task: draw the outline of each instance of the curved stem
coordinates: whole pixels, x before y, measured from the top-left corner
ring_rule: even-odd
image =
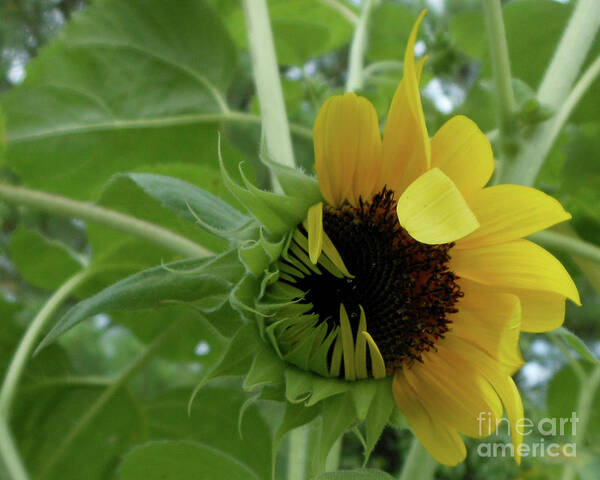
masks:
[[[554,107],[561,105],[571,90],[571,86],[577,77],[594,40],[600,24],[600,17],[597,10],[598,5],[597,0],[578,0],[558,46],[548,67],[538,90],[538,100],[543,104]]]
[[[322,3],[336,10],[351,23],[355,25],[359,22],[359,17],[348,7],[338,0],[318,0]]]
[[[435,471],[437,467],[437,463],[425,449],[416,437],[414,437],[407,457],[404,463],[399,480],[413,480],[418,478],[420,480],[432,480],[434,477]]]
[[[364,56],[368,40],[368,25],[371,9],[373,4],[372,0],[365,0],[363,4],[360,18],[356,26],[350,49],[348,77],[346,83],[346,92],[352,92],[361,89],[363,85],[364,74],[363,76]]]
[[[28,477],[9,430],[9,419],[19,381],[39,337],[52,316],[77,287],[90,277],[91,270],[87,269],[79,272],[66,281],[50,298],[35,317],[27,329],[9,365],[0,390],[0,456],[9,472],[14,480],[26,480]]]
[[[533,184],[545,160],[562,128],[585,93],[600,74],[600,57],[598,57],[584,73],[567,97],[553,118],[542,124],[536,132],[528,141],[526,145],[516,158],[514,164],[509,165],[504,174],[504,183],[519,183],[527,185]]]
[[[137,119],[115,120],[71,126],[53,128],[45,130],[39,130],[32,133],[9,134],[7,140],[11,143],[23,142],[35,139],[47,137],[116,129],[126,129],[157,128],[169,126],[219,122],[260,124],[262,120],[260,116],[246,112],[229,110],[222,113],[206,113],[177,115],[166,117]],[[290,123],[290,131],[300,137],[312,140],[312,130],[302,125]]]
[[[484,0],[483,5],[489,39],[491,64],[497,98],[498,120],[500,147],[505,153],[508,140],[513,134],[515,129],[514,116],[516,109],[516,103],[513,90],[509,56],[505,30],[502,13],[502,8],[500,0]]]
[[[539,243],[546,247],[567,251],[568,253],[600,263],[600,247],[575,237],[553,231],[542,231],[530,236],[529,239],[530,239]]]
[[[152,242],[185,256],[194,257],[203,257],[211,255],[210,251],[188,239],[161,227],[125,214],[87,203],[73,200],[60,196],[26,188],[0,184],[0,197],[8,201],[57,214],[67,216],[98,223]]]
[[[253,67],[256,90],[260,104],[262,122],[265,134],[267,151],[271,157],[277,162],[294,168],[295,163],[279,73],[269,16],[266,0],[243,0],[246,21],[249,46]]]
[[[125,369],[116,379],[96,400],[84,414],[70,429],[62,438],[59,445],[40,470],[38,477],[42,479],[48,474],[80,434],[101,411],[119,390],[130,380],[152,359],[154,355],[172,335],[178,331],[181,321],[173,322],[151,342]]]

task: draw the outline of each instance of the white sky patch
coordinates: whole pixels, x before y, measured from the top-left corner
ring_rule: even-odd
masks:
[[[425,54],[426,50],[426,45],[424,41],[422,40],[418,40],[415,44],[414,51],[415,57],[419,57]]]
[[[439,14],[443,13],[443,12],[445,8],[445,0],[428,0],[428,5],[431,10]]]
[[[110,321],[110,317],[108,315],[104,314],[98,314],[93,317],[93,324],[96,329],[100,330],[105,328],[109,325]]]
[[[451,112],[453,108],[453,104],[450,98],[445,93],[439,80],[437,79],[432,79],[427,85],[423,91],[424,96],[425,96],[433,101],[437,109],[442,113],[447,114]]]
[[[13,59],[7,73],[8,80],[15,85],[22,83],[25,78],[26,73],[25,66],[25,59],[18,57]]]
[[[554,371],[551,368],[544,366],[539,363],[534,361],[535,362],[530,362],[523,366],[520,372],[524,378],[524,382],[526,387],[532,387],[544,382],[548,381]]]
[[[204,356],[210,353],[210,345],[205,341],[200,341],[196,346],[194,350],[194,353],[198,356]]]
[[[536,355],[545,356],[549,355],[551,352],[551,347],[549,343],[545,341],[540,339],[537,339],[532,342],[531,347],[532,352],[536,354]]]

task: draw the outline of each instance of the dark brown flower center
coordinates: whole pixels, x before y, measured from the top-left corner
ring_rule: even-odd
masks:
[[[457,311],[455,305],[462,293],[456,282],[457,277],[448,268],[448,252],[454,244],[428,245],[414,240],[398,222],[392,191],[384,189],[369,202],[361,202],[357,208],[345,203],[341,208],[324,207],[323,226],[354,278],[337,278],[325,271],[322,275],[309,275],[297,281],[295,286],[306,293],[301,302],[313,305],[311,312],[319,315],[319,324],[326,321],[330,330],[339,325],[341,303],[347,310],[353,332],[356,336],[360,315],[360,305],[364,309],[367,321],[367,330],[379,348],[388,374],[405,362],[420,361],[422,353],[433,348],[436,341],[444,336],[449,327],[448,315]]]

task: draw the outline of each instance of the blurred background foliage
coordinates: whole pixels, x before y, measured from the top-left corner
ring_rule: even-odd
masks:
[[[223,134],[224,157],[231,173],[245,160],[254,180],[266,186],[269,179],[257,157],[260,140],[259,107],[254,88],[243,13],[238,0],[1,0],[0,11],[0,103],[6,122],[7,148],[0,166],[4,180],[109,207],[164,226],[217,252],[227,247],[219,238],[174,215],[133,180],[129,172],[158,173],[184,179],[238,205],[224,187],[217,166],[217,131]],[[30,362],[21,387],[12,424],[27,466],[35,479],[111,479],[120,471],[123,479],[158,478],[139,465],[180,458],[179,478],[185,478],[187,459],[195,456],[220,465],[211,478],[270,478],[272,430],[283,413],[277,404],[262,401],[249,406],[237,380],[212,384],[200,392],[188,420],[186,410],[192,389],[221,354],[227,340],[193,310],[178,305],[159,309],[98,315],[68,333]],[[451,115],[466,114],[494,139],[496,118],[486,34],[480,0],[387,0],[377,2],[371,15],[363,94],[373,102],[382,121],[402,72],[402,57],[408,32],[421,7],[430,7],[415,50],[429,55],[421,83],[429,132],[435,132]],[[132,273],[177,258],[172,252],[135,238],[97,226],[0,203],[0,371],[4,371],[23,330],[52,291],[81,268],[94,268],[94,276],[75,292],[71,304]],[[297,161],[308,171],[313,167],[311,127],[318,108],[328,96],[343,91],[353,27],[348,18],[359,11],[358,3],[310,0],[268,0]],[[570,226],[583,238],[598,245],[600,236],[600,81],[594,82],[558,139],[537,181],[537,187],[557,197],[574,216]],[[535,101],[534,94],[573,8],[573,1],[518,0],[502,2],[519,111],[521,139],[552,112]],[[576,405],[578,388],[573,362],[587,369],[582,359],[565,360],[563,348],[544,335],[523,335],[522,346],[527,363],[517,376],[529,418],[569,417]],[[527,458],[519,470],[509,458],[478,458],[475,441],[469,441],[469,458],[456,469],[439,468],[439,479],[555,479],[569,458]],[[600,352],[600,275],[598,267],[555,251],[573,275],[582,295],[583,307],[568,305],[566,326],[583,338],[597,356]],[[387,429],[367,466],[398,474],[412,436],[407,430]],[[588,445],[578,446],[579,478],[592,480],[600,469],[600,396],[595,395]],[[178,322],[176,338],[164,343],[140,370],[128,371],[129,364],[171,323]],[[340,468],[360,468],[362,445],[352,434],[345,435]],[[586,63],[600,55],[600,42],[597,38]],[[277,478],[285,478],[281,452]],[[238,410],[245,404],[243,420],[238,426]],[[146,442],[164,440],[164,449]],[[341,2],[346,15],[331,6]]]

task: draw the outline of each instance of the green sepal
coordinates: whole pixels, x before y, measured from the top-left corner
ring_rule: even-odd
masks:
[[[299,169],[289,167],[276,162],[269,158],[265,151],[260,156],[261,160],[275,175],[282,189],[288,195],[304,198],[311,206],[323,200],[316,177],[308,174]]]
[[[285,369],[285,394],[288,401],[292,403],[298,403],[306,401],[311,396],[313,380],[314,375],[291,366]]]
[[[294,429],[311,422],[321,411],[321,405],[319,405],[308,407],[302,404],[286,402],[284,417],[274,436],[274,453],[276,452],[278,444],[285,434]]]
[[[254,308],[256,299],[260,289],[259,281],[251,275],[246,275],[237,283],[231,291],[229,298],[233,308],[250,321],[254,321],[254,315],[264,315]]]
[[[320,472],[324,471],[327,457],[333,445],[339,437],[354,424],[356,423],[356,413],[351,394],[347,391],[345,394],[337,395],[322,401],[322,421],[319,438],[319,448],[315,449],[312,461],[313,468],[315,472]]]
[[[269,231],[274,234],[282,234],[287,233],[290,229],[287,223],[283,220],[274,212],[259,198],[249,191],[237,184],[229,175],[224,165],[221,155],[219,154],[220,168],[223,180],[225,185],[228,189],[263,226]]]
[[[241,176],[249,192],[259,199],[281,218],[288,227],[286,231],[292,229],[305,219],[307,214],[308,208],[312,205],[309,199],[304,198],[293,195],[283,195],[262,190],[253,185],[247,178],[243,170],[243,164],[240,163],[239,168]]]
[[[312,393],[310,397],[306,402],[306,406],[311,406],[316,404],[327,398],[349,391],[352,387],[351,383],[341,379],[319,377],[315,375],[312,385]]]
[[[356,385],[351,390],[351,392],[357,414],[358,419],[362,421],[365,420],[370,408],[372,402],[377,392],[378,384],[376,380],[370,379],[369,380],[355,381]]]
[[[387,378],[372,381],[376,384],[376,393],[371,403],[365,419],[366,435],[365,465],[387,423],[390,422],[390,418],[394,411],[399,411],[396,407],[392,393],[392,377],[385,377]]]
[[[264,346],[255,356],[249,371],[244,380],[243,389],[250,391],[262,386],[269,384],[283,383],[284,379],[284,366],[281,361],[268,345],[264,343]]]
[[[286,237],[282,237],[276,241],[271,241],[267,239],[262,228],[259,230],[259,239],[250,239],[241,243],[238,248],[238,253],[241,261],[249,272],[256,276],[262,275],[269,265],[275,261],[280,257],[283,247],[286,241]]]

